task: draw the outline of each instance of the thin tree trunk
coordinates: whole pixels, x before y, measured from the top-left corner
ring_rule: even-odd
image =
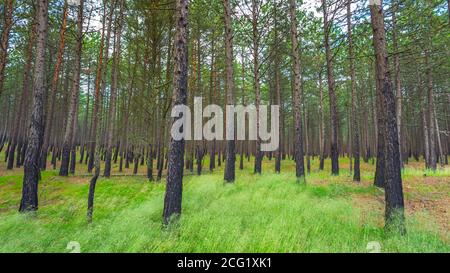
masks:
[[[350,65],[351,87],[351,104],[352,102],[351,111],[352,126],[351,147],[352,153],[354,160],[354,171],[353,180],[357,182],[361,181],[360,174],[360,140],[359,127],[357,113],[357,104],[356,83],[355,62],[354,64],[355,56],[353,46],[352,28],[351,19],[352,14],[351,11],[351,1],[353,0],[348,0],[347,9],[347,16],[348,36]]]
[[[223,0],[224,13],[225,29],[225,42],[226,64],[226,100],[228,105],[235,105],[234,90],[233,65],[234,56],[233,58],[233,36],[231,18],[231,14],[232,12],[229,0]],[[234,126],[227,126],[227,131],[232,127],[234,132],[228,132],[227,135],[232,134],[233,139],[227,139],[226,156],[226,162],[225,169],[224,178],[226,182],[234,182],[235,178],[235,163],[236,159],[235,142],[234,138],[235,134]],[[233,116],[233,120],[228,123],[234,123],[234,114]]]
[[[67,118],[66,128],[62,150],[62,157],[60,170],[59,175],[62,176],[67,176],[69,171],[70,152],[75,144],[73,141],[76,129],[74,125],[76,121],[77,117],[77,103],[79,95],[80,83],[81,63],[81,59],[83,39],[83,14],[84,0],[80,0],[80,4],[78,8],[77,31],[77,38],[75,63],[71,94],[70,98],[70,102],[69,111]]]
[[[335,91],[335,81],[333,73],[333,57],[332,50],[330,44],[330,40],[331,24],[328,17],[329,17],[327,4],[327,0],[322,0],[322,4],[324,19],[323,18],[324,26],[324,44],[326,53],[327,69],[328,81],[328,85],[330,104],[331,133],[331,149],[332,171],[332,175],[339,175],[339,160],[338,137],[338,116],[337,101]]]
[[[102,87],[103,80],[102,77],[106,68],[104,62],[107,64],[108,53],[110,36],[112,20],[115,4],[112,0],[107,20],[106,46],[105,45],[105,26],[107,3],[108,1],[104,0],[104,4],[105,8],[103,16],[102,26],[102,32],[99,53],[97,70],[95,84],[95,96],[93,114],[92,119],[92,128],[93,136],[96,136],[97,127],[101,127],[101,123],[99,123],[98,118],[98,113],[102,108],[100,104],[100,98]],[[95,137],[91,142],[88,165],[88,172],[91,172],[94,166],[96,146],[100,144]]]
[[[400,164],[403,169],[402,148],[402,102],[403,98],[401,89],[402,89],[401,85],[400,62],[398,44],[397,16],[399,5],[398,0],[395,0],[392,5],[393,10],[392,13],[392,27],[394,58],[394,66],[395,72],[394,79],[395,77],[396,99],[396,111],[397,127],[399,143],[400,155]]]
[[[319,92],[320,94],[319,109],[320,125],[319,123],[320,128],[319,137],[319,147],[320,153],[319,158],[320,156],[319,170],[324,170],[325,146],[325,123],[324,119],[323,100],[323,94],[322,73],[322,68],[320,68],[319,75]]]
[[[262,170],[262,159],[263,155],[261,151],[261,140],[259,136],[260,120],[260,106],[261,102],[260,79],[260,62],[259,58],[260,40],[261,33],[260,35],[258,28],[258,20],[259,14],[258,10],[260,10],[258,7],[259,2],[255,0],[252,0],[252,28],[253,50],[253,63],[254,81],[255,103],[257,119],[256,125],[257,123],[257,137],[255,145],[255,158],[254,173],[261,174]]]
[[[294,142],[296,169],[296,175],[297,179],[305,179],[304,160],[303,150],[302,127],[302,122],[301,111],[302,106],[301,87],[302,82],[300,57],[297,27],[296,8],[296,4],[295,0],[290,0],[290,11],[291,29],[290,29],[292,49],[291,56],[293,63],[293,78],[294,83],[293,88],[293,94],[294,116],[295,127]]]
[[[58,51],[51,85],[50,94],[50,101],[45,124],[44,140],[42,149],[40,163],[41,169],[46,170],[46,165],[48,150],[52,129],[55,109],[56,99],[56,95],[59,77],[60,70],[63,58],[65,46],[65,35],[67,27],[68,7],[67,1],[65,2],[63,12],[63,18],[60,31],[60,38]]]
[[[435,138],[435,128],[434,107],[435,109],[434,101],[433,82],[432,69],[431,65],[429,61],[429,50],[425,50],[425,61],[427,81],[427,88],[428,104],[427,106],[428,118],[427,122],[429,127],[429,158],[428,168],[434,171],[437,169],[436,147]]]
[[[23,81],[22,92],[19,104],[15,114],[14,124],[10,148],[8,154],[8,158],[7,169],[9,170],[13,169],[14,165],[15,152],[18,144],[19,144],[19,148],[17,150],[17,156],[18,162],[20,157],[20,145],[23,132],[21,132],[22,124],[26,123],[27,113],[27,108],[26,106],[30,91],[30,75],[32,67],[33,50],[36,36],[36,23],[34,20],[31,24],[30,29],[31,29],[27,47],[26,56],[26,63],[24,67]]]
[[[108,178],[111,174],[111,167],[112,151],[113,141],[114,125],[116,121],[116,99],[118,90],[117,89],[119,77],[120,69],[119,67],[120,63],[121,39],[123,20],[123,7],[124,5],[123,0],[120,3],[120,11],[119,18],[117,19],[115,35],[115,41],[112,72],[112,79],[110,97],[109,119],[107,131],[106,156],[105,165],[104,176]]]

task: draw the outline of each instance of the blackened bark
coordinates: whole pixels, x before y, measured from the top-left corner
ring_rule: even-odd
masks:
[[[152,145],[149,146],[149,151],[147,157],[147,177],[149,181],[153,181],[154,180],[153,175],[153,156]]]
[[[383,101],[385,116],[386,126],[384,138],[385,140],[385,167],[384,177],[385,187],[385,201],[386,205],[385,214],[385,229],[389,231],[398,231],[402,234],[405,234],[404,217],[404,204],[402,184],[400,160],[398,135],[397,128],[396,116],[395,97],[393,91],[392,83],[388,66],[388,62],[385,30],[384,27],[384,18],[382,5],[370,5],[373,34],[374,47],[377,67],[377,78],[383,83],[379,90],[382,92],[381,97]]]
[[[224,13],[225,29],[225,42],[226,64],[226,96],[228,105],[235,105],[234,90],[233,63],[233,36],[231,18],[231,12],[232,12],[229,0],[223,0]],[[226,164],[225,169],[224,178],[226,182],[234,182],[235,178],[235,166],[236,156],[234,134],[235,136],[235,131],[233,131],[233,140],[227,140],[226,154],[227,152],[226,160]],[[233,120],[228,122],[234,123],[234,114],[233,116]]]
[[[43,122],[45,81],[44,69],[45,61],[45,56],[47,37],[48,13],[48,0],[42,0],[37,2],[37,14],[36,18],[37,30],[37,40],[33,92],[33,102],[31,124],[28,139],[28,144],[24,164],[24,173],[22,193],[22,197],[19,210],[20,212],[35,211],[38,209],[38,181],[40,176],[39,161],[39,156],[42,144],[42,138],[44,126]]]
[[[210,164],[209,168],[211,172],[212,171],[215,169],[215,161],[216,145],[216,140],[214,139],[212,143],[212,147],[210,153]]]
[[[187,84],[188,54],[187,41],[188,19],[188,0],[176,0],[176,31],[174,45],[174,62],[173,85],[173,105],[185,105],[187,101]],[[165,226],[180,216],[182,205],[182,195],[183,161],[185,149],[185,143],[184,139],[178,140],[171,138],[170,143],[168,159],[168,171],[165,198],[164,200],[163,221]],[[181,117],[173,118],[174,123]]]
[[[202,148],[201,148],[197,145],[196,151],[197,171],[197,175],[201,175],[202,169],[203,152]]]
[[[137,175],[138,171],[139,163],[140,155],[136,153],[134,159],[133,175]]]

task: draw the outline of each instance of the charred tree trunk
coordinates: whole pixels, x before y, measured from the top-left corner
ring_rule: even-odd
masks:
[[[379,96],[382,97],[386,119],[384,139],[385,160],[384,164],[385,200],[386,205],[385,214],[385,229],[389,231],[394,230],[398,231],[402,234],[405,233],[404,218],[404,204],[400,163],[399,146],[396,118],[395,97],[392,88],[392,84],[388,67],[388,62],[383,10],[381,5],[370,5],[373,34],[374,48],[376,57],[377,77],[382,85],[379,90],[383,93]]]
[[[225,29],[225,43],[226,65],[226,100],[228,105],[235,105],[234,90],[233,65],[234,56],[233,58],[233,36],[231,18],[231,14],[232,12],[230,2],[229,0],[223,0],[224,13]],[[227,132],[227,137],[232,136],[233,139],[227,139],[225,172],[224,174],[224,178],[226,182],[234,182],[235,178],[235,163],[236,159],[235,142],[234,135],[235,137],[235,131],[234,126],[227,126],[227,131],[233,128],[233,132]],[[234,113],[232,119],[226,122],[234,124]]]
[[[48,0],[42,0],[37,2],[37,14],[36,18],[37,36],[36,57],[35,62],[33,93],[33,102],[31,124],[28,139],[28,146],[26,152],[24,163],[24,173],[22,193],[22,197],[19,210],[20,212],[35,211],[38,209],[38,181],[40,176],[39,161],[39,155],[41,150],[44,125],[43,122],[45,82],[44,68],[47,37],[48,19]]]
[[[176,30],[174,46],[174,62],[173,85],[173,105],[185,105],[187,102],[187,86],[188,54],[187,41],[188,19],[188,0],[176,0]],[[163,221],[166,225],[180,216],[181,212],[182,198],[183,159],[184,155],[185,142],[184,138],[180,140],[176,140],[171,137],[168,159],[168,170],[166,190],[164,202]],[[175,117],[172,122],[177,122],[181,117]]]

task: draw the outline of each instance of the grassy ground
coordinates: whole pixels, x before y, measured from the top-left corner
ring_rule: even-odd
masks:
[[[200,176],[190,175],[185,178],[183,197],[183,214],[178,226],[167,229],[162,229],[161,220],[164,192],[164,183],[149,182],[142,176],[119,176],[108,179],[100,179],[97,187],[93,224],[88,225],[85,219],[89,177],[83,176],[86,172],[83,166],[78,167],[76,176],[65,178],[58,177],[55,170],[43,172],[43,178],[39,186],[39,211],[36,216],[22,215],[17,212],[21,192],[22,170],[6,171],[2,155],[0,166],[0,252],[69,252],[66,248],[70,241],[80,242],[81,252],[368,252],[367,243],[374,241],[381,243],[381,252],[450,252],[449,220],[450,180],[450,168],[442,169],[435,173],[423,172],[421,163],[412,163],[403,171],[408,231],[407,236],[387,235],[383,232],[384,195],[382,191],[372,186],[374,168],[373,164],[362,164],[362,184],[354,185],[347,169],[348,159],[341,159],[341,176],[329,177],[329,169],[319,173],[317,160],[313,161],[311,174],[307,175],[307,185],[296,184],[293,161],[282,162],[282,174],[273,174],[273,161],[264,160],[262,176],[252,174],[253,162],[245,162],[246,170],[237,171],[237,182],[230,185],[223,184],[223,172],[220,167],[213,173]],[[140,165],[140,173],[144,173],[144,167]],[[326,162],[328,169],[331,162]]]

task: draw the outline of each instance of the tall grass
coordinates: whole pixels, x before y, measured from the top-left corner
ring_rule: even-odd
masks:
[[[6,176],[0,178],[0,252],[68,252],[67,244],[72,241],[80,242],[81,252],[367,252],[367,244],[372,241],[380,242],[383,252],[450,252],[450,247],[434,228],[424,225],[419,217],[407,217],[407,236],[385,235],[383,228],[383,212],[356,206],[350,195],[359,194],[375,196],[380,193],[374,187],[353,185],[345,173],[338,177],[330,178],[327,172],[313,172],[308,176],[306,185],[296,183],[294,175],[290,170],[292,164],[284,167],[284,173],[278,175],[266,169],[264,175],[251,175],[251,165],[248,169],[238,171],[236,184],[224,184],[221,170],[207,175],[185,177],[182,216],[178,224],[167,229],[162,227],[162,211],[164,192],[164,183],[151,183],[142,177],[117,177],[99,182],[96,194],[93,224],[88,225],[85,218],[88,187],[86,178],[60,178],[53,172],[44,172],[43,179],[40,183],[40,209],[36,216],[22,215],[16,212],[20,198],[21,176]],[[332,180],[325,184],[322,179]]]

